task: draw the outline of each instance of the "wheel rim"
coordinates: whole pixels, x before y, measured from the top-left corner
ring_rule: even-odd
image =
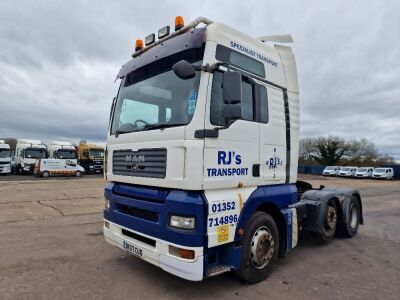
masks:
[[[327,206],[327,210],[325,222],[325,229],[329,230],[330,231],[335,229],[336,228],[337,218],[337,213],[335,208],[329,205]]]
[[[351,228],[355,228],[358,222],[358,215],[357,210],[355,206],[354,205],[351,209],[350,218],[350,224]]]
[[[274,247],[275,243],[272,235],[268,228],[264,227],[260,227],[254,234],[251,241],[250,255],[252,264],[258,269],[261,269],[267,266],[271,260],[274,252]]]

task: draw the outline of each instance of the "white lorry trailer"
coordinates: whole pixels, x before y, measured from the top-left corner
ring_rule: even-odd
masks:
[[[11,172],[11,156],[10,145],[6,143],[5,142],[4,140],[0,140],[0,174],[10,174]]]
[[[51,141],[47,143],[48,154],[49,158],[58,159],[64,159],[72,161],[76,164],[77,164],[77,151],[73,144],[69,142],[57,141]]]
[[[354,189],[320,187],[316,190],[308,183],[297,181],[299,137],[299,94],[295,59],[290,47],[276,44],[271,46],[265,43],[291,42],[291,36],[271,36],[258,39],[202,17],[184,26],[181,17],[176,20],[175,32],[171,33],[168,26],[158,30],[158,42],[153,33],[145,38],[145,48],[142,41],[137,41],[133,58],[121,68],[117,78],[121,80],[119,92],[112,104],[105,157],[105,185],[104,236],[107,242],[171,273],[186,279],[196,281],[232,270],[240,277],[250,282],[259,282],[267,277],[279,256],[283,257],[297,245],[300,230],[309,231],[323,241],[328,241],[336,234],[353,237],[363,221],[360,193]]]
[[[33,168],[35,163],[37,159],[44,158],[47,156],[47,149],[45,145],[39,140],[19,139],[18,138],[16,146],[15,160],[16,168],[16,172],[20,174],[23,173],[29,173],[33,174]]]

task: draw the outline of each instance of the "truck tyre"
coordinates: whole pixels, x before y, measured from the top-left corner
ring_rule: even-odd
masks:
[[[348,211],[348,220],[342,227],[341,233],[345,236],[350,238],[354,237],[357,233],[359,226],[360,222],[361,214],[359,203],[353,195],[350,200]]]
[[[256,283],[262,281],[268,277],[278,257],[279,243],[279,235],[277,226],[273,218],[269,214],[262,212],[256,212],[251,218],[246,226],[244,236],[241,242],[243,248],[242,252],[240,268],[236,272],[237,276],[250,283]]]
[[[76,171],[75,174],[76,177],[81,177],[82,174],[81,171]]]
[[[330,241],[334,236],[336,232],[338,219],[338,208],[334,199],[330,199],[327,204],[325,210],[324,216],[322,221],[322,225],[321,232],[312,232],[312,235],[318,240],[323,243],[326,243]]]
[[[50,176],[48,175],[50,175],[48,171],[45,171],[42,173],[42,177],[46,178]]]

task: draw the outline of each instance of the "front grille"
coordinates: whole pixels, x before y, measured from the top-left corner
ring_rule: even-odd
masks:
[[[132,232],[124,229],[122,229],[122,234],[126,236],[130,237],[136,240],[140,241],[153,247],[157,246],[156,245],[156,241],[154,240],[143,236]]]
[[[154,222],[156,222],[158,221],[158,217],[157,213],[142,209],[134,207],[130,207],[125,205],[120,205],[120,212],[128,215],[143,219]]]
[[[0,161],[0,165],[10,164],[10,162]]]
[[[165,178],[166,172],[167,150],[164,148],[159,148],[157,149],[140,149],[137,151],[133,151],[129,149],[125,150],[119,150],[113,151],[113,174],[117,175],[130,176],[142,177],[161,178]]]

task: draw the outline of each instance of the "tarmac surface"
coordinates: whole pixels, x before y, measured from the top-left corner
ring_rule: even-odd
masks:
[[[360,189],[363,201],[365,225],[361,226],[358,235],[352,239],[338,238],[326,245],[320,245],[307,235],[300,240],[298,247],[288,254],[286,259],[279,259],[275,269],[267,280],[255,285],[244,284],[230,273],[206,279],[201,282],[189,282],[167,273],[106,243],[102,236],[102,219],[104,178],[97,176],[85,176],[81,178],[59,178],[39,179],[29,176],[0,176],[0,299],[167,299],[355,299],[400,299],[400,181],[384,181],[328,178],[301,175],[301,180],[307,180],[315,186],[322,184],[328,186],[348,186]]]

